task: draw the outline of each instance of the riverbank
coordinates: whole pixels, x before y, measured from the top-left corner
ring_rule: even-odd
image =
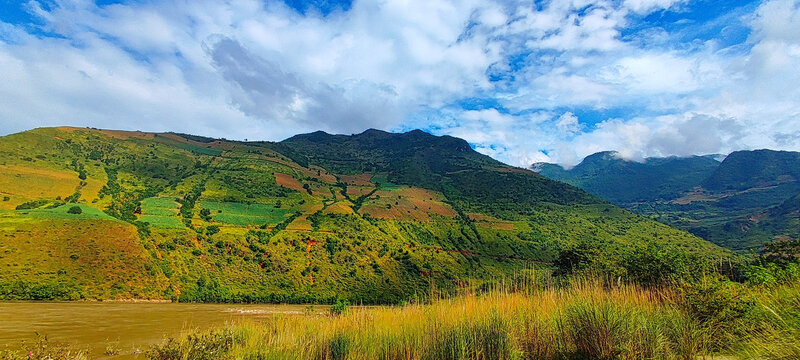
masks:
[[[299,305],[202,304],[173,303],[93,302],[78,301],[72,302],[0,302],[0,360],[17,359],[28,360],[28,352],[42,355],[33,359],[71,360],[82,359],[80,354],[91,360],[113,360],[144,359],[144,352],[168,338],[180,338],[188,334],[226,327],[244,322],[263,323],[275,317],[303,316],[309,312],[307,306]],[[315,306],[316,312],[324,312],[328,306]],[[56,356],[48,351],[66,350]]]

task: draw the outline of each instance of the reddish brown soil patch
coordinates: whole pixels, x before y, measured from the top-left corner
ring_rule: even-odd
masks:
[[[376,218],[402,220],[429,221],[433,215],[452,218],[456,217],[457,213],[447,204],[442,201],[442,196],[436,192],[420,188],[414,188],[404,187],[397,190],[391,191],[382,190],[377,192],[367,200],[360,210],[361,214],[367,214]]]
[[[282,187],[299,191],[305,191],[302,186],[296,179],[289,175],[281,173],[274,173],[277,184]]]
[[[375,186],[371,182],[372,174],[362,173],[364,174],[352,175],[340,175],[339,177],[340,181],[347,184],[347,185],[369,187]]]
[[[145,139],[154,139],[154,133],[149,133],[137,131],[108,130],[99,130],[99,132],[109,137],[117,139],[124,140],[132,138]]]
[[[347,192],[348,196],[353,197],[358,197],[366,195],[370,193],[374,188],[370,187],[351,186],[347,188]]]

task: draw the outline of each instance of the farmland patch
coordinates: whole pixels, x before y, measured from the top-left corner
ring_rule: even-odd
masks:
[[[267,225],[271,226],[281,222],[287,215],[289,210],[275,207],[274,205],[258,204],[249,204],[229,202],[222,202],[204,201],[200,204],[201,208],[209,209],[211,213],[211,217],[213,221],[239,226]]]
[[[302,185],[293,177],[287,174],[275,172],[274,176],[276,181],[279,186],[290,189],[298,191],[305,191]]]

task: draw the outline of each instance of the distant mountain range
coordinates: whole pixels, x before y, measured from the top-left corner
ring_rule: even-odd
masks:
[[[574,168],[566,169],[558,165],[545,163],[532,164],[531,168],[546,177],[574,185],[624,208],[691,232],[714,243],[734,249],[757,249],[766,242],[786,238],[797,238],[800,234],[798,217],[800,190],[800,152],[756,150],[731,152],[721,163],[716,155],[686,157],[648,158],[641,162],[626,160],[614,152],[603,152],[590,155]]]
[[[446,136],[437,137],[418,130],[400,134],[373,130],[354,135],[335,135],[319,132],[295,136],[280,142],[242,142],[173,133],[150,133],[64,127],[36,129],[0,138],[0,298],[171,298],[186,301],[241,301],[294,302],[329,301],[337,297],[368,303],[396,303],[435,291],[444,292],[533,269],[550,269],[559,250],[581,241],[591,243],[610,264],[642,249],[671,254],[692,254],[695,258],[718,259],[728,252],[688,233],[626,211],[575,187],[545,178],[532,171],[508,166],[474,151],[465,140]]]

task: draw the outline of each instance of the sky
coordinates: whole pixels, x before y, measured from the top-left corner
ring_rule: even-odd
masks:
[[[357,134],[369,128],[398,132],[414,129],[464,138],[478,151],[515,166],[545,161],[571,166],[593,152],[613,150],[635,161],[646,157],[728,153],[736,150],[766,148],[800,151],[800,0],[611,0],[607,1],[343,0],[227,0],[139,0],[119,1],[55,0],[23,1],[0,0],[0,136],[37,127],[62,125],[149,131],[171,131],[240,140],[280,140],[295,134],[321,130],[332,133]]]

